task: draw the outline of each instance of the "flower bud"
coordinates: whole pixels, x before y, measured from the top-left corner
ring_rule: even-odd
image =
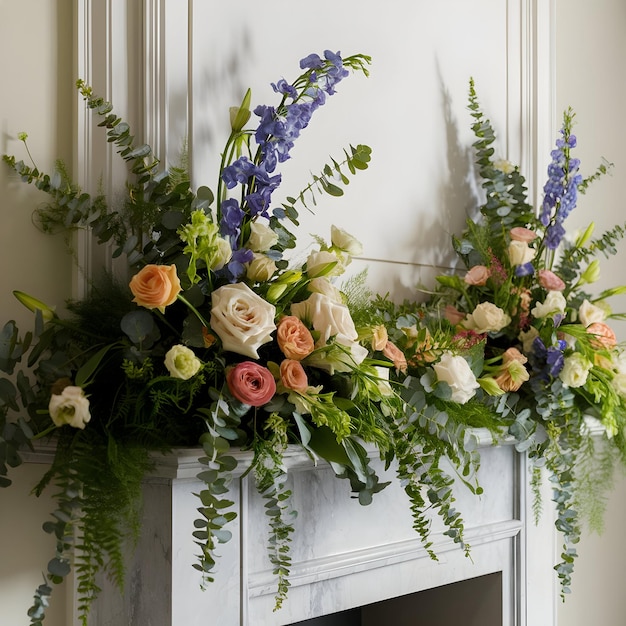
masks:
[[[238,107],[230,107],[229,111],[231,127],[234,132],[240,132],[248,121],[251,115],[250,109],[249,109],[251,98],[251,90],[248,89],[243,99],[242,104]]]
[[[600,275],[600,265],[598,259],[592,261],[586,269],[581,276],[581,281],[584,283],[594,283],[599,279]]]
[[[576,240],[575,244],[574,244],[577,249],[585,245],[591,236],[596,225],[592,222],[587,228]]]
[[[14,296],[18,299],[20,303],[27,307],[31,312],[41,311],[43,319],[46,322],[52,320],[56,315],[55,310],[41,301],[21,291],[13,291]]]

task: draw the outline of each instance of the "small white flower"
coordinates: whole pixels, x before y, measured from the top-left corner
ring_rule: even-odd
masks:
[[[439,362],[433,365],[433,368],[439,381],[446,382],[450,387],[452,391],[451,401],[463,404],[473,397],[476,391],[480,386],[468,363],[463,357],[447,352],[442,355]]]
[[[175,345],[165,354],[165,365],[172,377],[186,380],[194,376],[200,370],[202,363],[191,349],[182,345]]]
[[[530,313],[537,319],[546,317],[550,315],[559,314],[563,314],[565,311],[567,303],[565,298],[561,292],[557,291],[549,291],[543,303],[537,303]]]
[[[61,394],[53,394],[50,399],[49,404],[49,411],[51,419],[56,426],[70,425],[75,428],[84,429],[86,424],[90,421],[91,417],[89,407],[89,400],[85,395],[81,387],[68,385],[64,388]]]

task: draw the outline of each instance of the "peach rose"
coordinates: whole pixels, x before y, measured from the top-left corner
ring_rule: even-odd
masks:
[[[404,373],[406,373],[407,367],[407,361],[405,356],[403,352],[394,344],[390,341],[388,341],[382,351],[383,355],[392,361],[397,371]]]
[[[469,285],[474,286],[481,286],[485,285],[487,281],[490,276],[490,271],[486,266],[482,265],[476,265],[469,269],[464,278],[464,282]]]
[[[148,264],[132,277],[129,286],[134,296],[133,302],[148,309],[157,309],[163,313],[166,307],[174,302],[181,290],[180,281],[178,277],[175,265],[164,265]]]
[[[283,353],[288,359],[297,360],[301,360],[310,354],[314,349],[314,341],[310,331],[300,319],[295,316],[285,316],[279,322],[277,330],[277,341],[280,348]]]
[[[613,330],[608,325],[601,322],[596,322],[589,325],[586,329],[589,334],[595,335],[595,339],[590,342],[598,349],[611,349],[616,346],[617,342],[615,334]]]
[[[304,369],[299,361],[291,359],[284,359],[280,366],[280,371],[281,383],[285,388],[301,392],[306,390],[308,386],[308,379]]]
[[[546,269],[543,269],[538,271],[538,279],[540,286],[549,291],[563,291],[566,285],[562,279],[551,271]]]
[[[252,361],[245,361],[238,364],[228,371],[226,381],[231,394],[239,401],[250,406],[259,407],[269,402],[273,397],[276,391],[276,383],[272,374],[268,369]]]

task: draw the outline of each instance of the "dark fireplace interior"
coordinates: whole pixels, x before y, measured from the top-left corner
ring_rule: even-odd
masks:
[[[502,573],[495,573],[460,582],[363,606],[358,608],[298,622],[291,626],[390,626],[468,626],[502,626]]]

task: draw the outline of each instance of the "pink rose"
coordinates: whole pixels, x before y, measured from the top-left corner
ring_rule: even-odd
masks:
[[[238,364],[228,371],[226,382],[231,394],[238,400],[244,404],[257,407],[264,405],[271,400],[276,391],[276,384],[273,376],[268,369],[252,361],[245,361]]]
[[[511,240],[520,242],[529,243],[534,240],[538,236],[535,232],[527,228],[523,227],[515,227],[510,230],[510,236]]]
[[[286,359],[281,362],[280,369],[281,383],[288,389],[301,392],[306,390],[308,386],[308,379],[305,370],[299,361],[291,359]]]
[[[181,290],[180,281],[178,277],[175,265],[159,265],[151,264],[144,267],[132,277],[129,286],[134,296],[133,302],[148,309],[156,308],[163,313],[166,307],[174,302]]]
[[[314,341],[310,331],[300,319],[295,316],[285,316],[279,322],[277,330],[277,341],[280,348],[283,353],[288,359],[301,360],[310,354],[314,349]]]
[[[548,291],[563,291],[566,285],[563,280],[551,271],[546,269],[538,270],[538,277],[539,283],[542,287]]]
[[[481,286],[485,285],[487,281],[490,276],[490,272],[488,268],[482,265],[476,265],[469,269],[464,279],[465,283],[469,285],[476,286]]]

